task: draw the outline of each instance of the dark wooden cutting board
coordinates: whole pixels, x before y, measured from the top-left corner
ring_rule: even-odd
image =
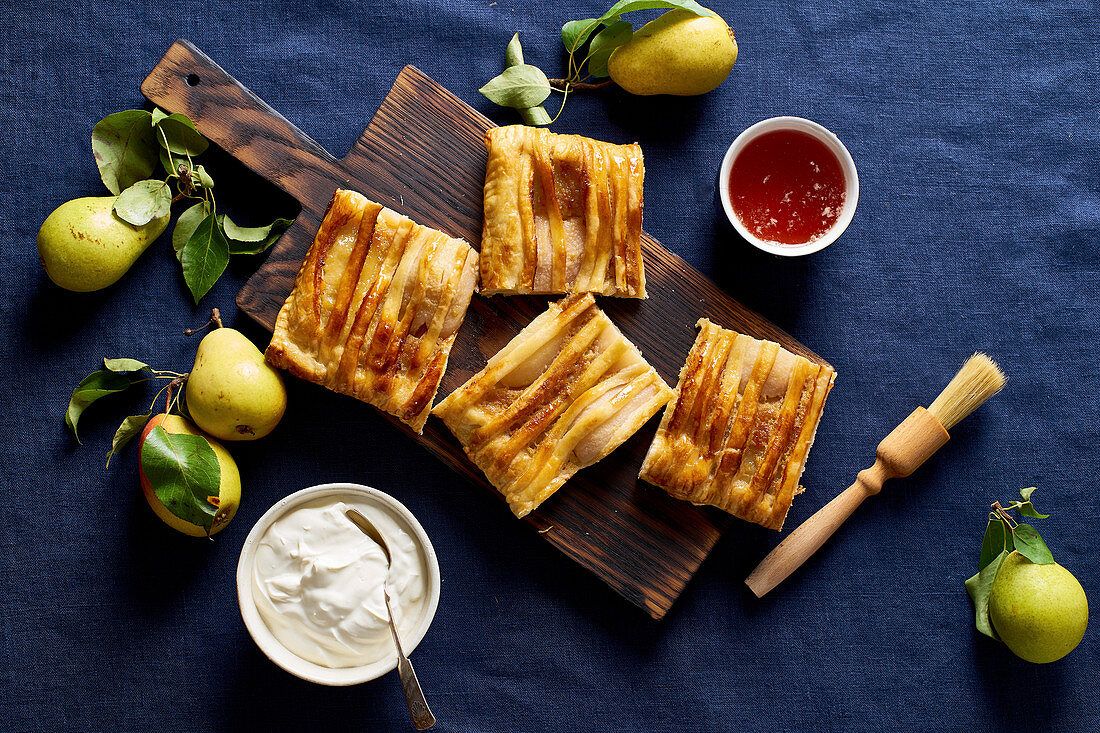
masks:
[[[187,114],[207,138],[298,200],[303,210],[236,298],[238,306],[270,331],[336,187],[351,188],[418,221],[479,246],[482,222],[482,190],[486,161],[483,133],[494,124],[416,68],[406,65],[364,132],[344,159],[337,160],[219,67],[192,44],[182,40],[173,45],[140,86],[145,96],[165,110]],[[539,530],[540,536],[604,580],[610,587],[657,619],[666,614],[732,518],[718,511],[679,501],[635,478],[659,419],[654,418],[639,433],[601,462],[579,473],[525,521]],[[600,298],[600,305],[671,385],[676,385],[680,368],[695,337],[694,323],[703,316],[735,330],[776,342],[821,364],[819,357],[771,323],[740,305],[705,277],[650,236],[642,234],[649,300]],[[439,392],[442,397],[462,384],[527,323],[546,308],[546,297],[474,297],[457,339]],[[431,417],[421,437],[396,420],[391,421],[459,473],[496,493],[439,420]],[[348,409],[368,409],[349,399]],[[503,511],[495,521],[514,521]]]

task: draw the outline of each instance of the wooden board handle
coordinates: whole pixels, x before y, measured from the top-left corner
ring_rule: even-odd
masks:
[[[184,113],[194,122],[201,133],[259,175],[274,183],[301,202],[316,200],[327,202],[343,177],[335,167],[336,160],[317,143],[260,99],[187,40],[180,39],[173,44],[143,82],[141,88],[144,95],[163,110]]]

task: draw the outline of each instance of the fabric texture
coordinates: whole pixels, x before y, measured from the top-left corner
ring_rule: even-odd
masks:
[[[78,447],[61,424],[71,388],[105,356],[132,356],[166,369],[188,370],[197,342],[181,335],[216,306],[262,348],[269,336],[236,310],[232,298],[262,258],[239,257],[199,307],[193,306],[165,236],[113,288],[83,296],[54,288],[38,265],[34,242],[40,222],[65,199],[105,194],[90,153],[90,127],[108,113],[143,105],[139,84],[176,37],[186,37],[338,158],[352,145],[404,64],[413,63],[500,124],[519,121],[476,91],[502,69],[506,41],[519,30],[527,59],[555,75],[565,67],[557,28],[566,20],[597,16],[610,2],[445,2],[61,2],[47,0],[10,7],[0,37],[0,127],[5,135],[0,214],[1,302],[0,483],[5,499],[0,534],[0,730],[408,730],[407,713],[396,676],[347,689],[312,686],[274,667],[249,639],[237,607],[234,578],[239,550],[250,527],[278,498],[328,480],[374,485],[403,501],[425,526],[439,555],[444,589],[435,623],[412,657],[442,731],[1086,730],[1100,721],[1100,632],[1091,628],[1074,654],[1053,665],[1028,665],[976,631],[963,581],[975,572],[987,506],[1036,484],[1035,505],[1054,516],[1035,522],[1058,559],[1100,604],[1096,539],[1100,352],[1100,79],[1100,8],[1093,2],[714,2],[735,30],[741,54],[728,81],[699,98],[631,97],[619,91],[576,95],[551,129],[642,146],[646,161],[645,228],[676,253],[830,361],[838,372],[787,532],[843,489],[872,461],[875,444],[918,404],[928,404],[974,349],[987,350],[1011,376],[1007,389],[953,431],[952,441],[913,477],[888,484],[797,574],[760,601],[741,582],[780,538],[759,527],[735,521],[666,619],[654,623],[512,517],[503,501],[452,473],[366,405],[290,378],[287,416],[270,437],[233,447],[245,489],[235,521],[212,542],[176,535],[154,518],[138,488],[134,447],[103,468],[112,433],[122,416],[143,412],[154,393],[139,390],[88,409]],[[728,227],[714,193],[725,147],[749,124],[782,113],[814,118],[844,140],[860,169],[860,199],[853,223],[837,244],[804,259],[782,259],[756,252]],[[296,213],[296,204],[222,153],[209,155],[220,206],[246,225]]]

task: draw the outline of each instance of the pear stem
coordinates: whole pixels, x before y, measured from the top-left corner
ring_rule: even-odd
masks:
[[[199,332],[205,329],[213,324],[214,328],[223,328],[223,323],[221,319],[219,308],[212,308],[210,319],[200,327],[195,329],[185,328],[184,335],[189,336]]]
[[[606,88],[614,83],[610,80],[598,83],[578,82],[574,82],[564,79],[548,79],[549,82],[552,87],[564,87],[568,89],[579,91],[594,91]]]
[[[991,505],[992,509],[1006,522],[1010,529],[1015,527],[1017,523],[1016,523],[1002,506],[998,500]]]
[[[174,379],[165,387],[165,391],[167,392],[165,404],[165,414],[171,414],[173,406],[174,396],[178,401],[178,393],[176,393],[176,387],[182,387],[185,380],[186,376],[181,376]]]

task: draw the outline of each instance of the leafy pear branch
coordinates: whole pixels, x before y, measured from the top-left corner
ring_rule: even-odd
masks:
[[[691,0],[621,0],[613,4],[601,17],[569,21],[561,27],[561,39],[567,55],[567,68],[564,78],[549,78],[539,67],[525,63],[518,33],[507,44],[505,55],[506,69],[478,90],[496,105],[518,109],[526,124],[534,126],[548,126],[560,116],[571,93],[577,91],[594,91],[606,88],[614,84],[609,78],[608,62],[614,50],[629,42],[634,36],[633,25],[620,17],[632,11],[658,9],[671,10],[679,9],[701,16],[714,16],[714,12]],[[552,119],[542,104],[553,91],[562,94],[561,105]]]
[[[138,474],[143,493],[156,515],[180,533],[208,537],[223,528],[233,516],[240,501],[240,475],[230,453],[210,435],[243,441],[264,436],[276,426],[286,407],[286,390],[278,373],[263,362],[263,354],[241,332],[223,326],[218,309],[214,308],[208,321],[198,328],[183,331],[188,336],[215,327],[200,343],[190,373],[156,369],[134,358],[104,359],[103,367],[82,380],[73,392],[64,420],[77,439],[77,425],[85,409],[102,398],[150,381],[160,386],[144,414],[127,416],[116,429],[106,463],[136,437],[138,445]],[[229,428],[219,408],[224,404],[229,404]],[[246,431],[234,429],[241,420],[247,420]],[[154,415],[155,407],[163,399],[161,412]],[[219,385],[211,389],[211,378]]]
[[[172,233],[172,243],[183,272],[184,279],[196,303],[211,289],[226,269],[231,254],[259,254],[272,245],[292,222],[281,218],[264,227],[241,227],[217,210],[212,175],[194,159],[206,152],[210,144],[186,115],[155,109],[151,112],[143,110],[128,110],[109,115],[94,126],[92,137],[93,153],[104,184],[116,195],[113,211],[121,219],[138,228],[157,220],[167,221],[173,204],[187,200],[195,202],[180,214]],[[163,178],[153,177],[159,165],[164,170]]]
[[[1017,511],[1021,516],[1033,518],[1048,518],[1049,515],[1039,513],[1030,500],[1035,487],[1021,489],[1021,500],[1010,502],[1006,508],[998,501],[993,502],[987,518],[987,524],[981,547],[978,573],[966,580],[964,584],[975,606],[975,626],[982,634],[998,639],[989,618],[989,599],[994,580],[1004,562],[1014,550],[1036,564],[1048,564],[1055,563],[1052,554],[1036,529],[1028,523],[1019,522],[1010,515],[1009,511]]]
[[[169,382],[157,394],[146,413],[127,417],[117,429],[112,442],[112,447],[107,456],[108,466],[111,457],[139,432],[152,413],[153,406],[164,391],[182,384],[187,375],[170,370],[158,370],[139,360],[127,358],[103,359],[103,367],[84,378],[73,391],[65,415],[65,423],[78,443],[82,444],[78,432],[79,421],[86,408],[104,397],[120,393],[137,384],[160,380]]]
[[[83,444],[78,435],[78,423],[85,409],[102,398],[125,391],[133,386],[152,381],[162,381],[166,382],[155,395],[145,413],[126,417],[115,432],[107,459],[108,468],[112,457],[140,432],[153,413],[154,408],[161,396],[165,394],[164,413],[169,414],[178,414],[186,416],[183,402],[184,386],[189,374],[170,370],[158,370],[139,360],[130,358],[103,359],[103,367],[84,378],[73,391],[65,416],[65,423],[79,444]],[[197,329],[186,329],[183,334],[189,336],[203,330],[212,325],[216,328],[224,327],[218,308],[212,308],[210,319]]]

